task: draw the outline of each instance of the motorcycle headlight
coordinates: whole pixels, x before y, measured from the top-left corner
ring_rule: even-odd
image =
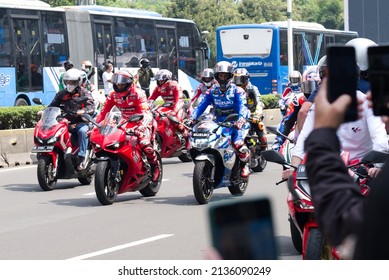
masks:
[[[56,142],[58,141],[58,137],[55,136],[47,140],[47,144],[57,143]]]
[[[120,147],[120,143],[119,142],[115,142],[109,145],[107,145],[107,149],[116,150]]]

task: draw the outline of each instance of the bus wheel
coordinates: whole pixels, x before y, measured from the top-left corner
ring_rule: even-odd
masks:
[[[29,106],[28,102],[23,98],[18,98],[15,102],[15,106]]]

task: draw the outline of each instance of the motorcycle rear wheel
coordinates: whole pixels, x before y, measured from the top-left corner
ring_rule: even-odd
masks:
[[[196,199],[199,204],[207,204],[211,199],[213,195],[213,182],[211,182],[211,176],[213,167],[211,163],[207,161],[200,161],[195,163],[193,178],[193,187],[194,195]]]
[[[258,164],[255,166],[250,168],[255,172],[262,172],[265,168],[267,166],[267,162],[261,155],[259,156],[258,157]]]
[[[324,239],[322,234],[318,228],[310,228],[309,230],[307,242],[306,246],[306,250],[304,258],[304,260],[321,260],[323,251],[324,243]]]
[[[109,205],[113,204],[114,200],[115,200],[118,193],[119,185],[114,179],[111,175],[111,166],[109,161],[99,161],[97,164],[95,174],[95,189],[96,195],[100,203],[104,205]]]
[[[50,174],[52,174],[53,167],[54,169],[52,158],[49,156],[41,156],[38,161],[37,172],[37,176],[39,184],[42,190],[47,191],[52,191],[57,182],[57,178],[56,176],[54,177]]]

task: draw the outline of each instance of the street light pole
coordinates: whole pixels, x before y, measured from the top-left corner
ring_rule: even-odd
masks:
[[[292,23],[292,0],[287,0],[287,23],[288,23],[287,28],[287,32],[288,52],[288,75],[294,70],[293,53],[293,42]]]

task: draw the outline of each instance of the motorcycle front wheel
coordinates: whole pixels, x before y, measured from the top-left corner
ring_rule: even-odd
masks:
[[[322,234],[318,228],[311,228],[307,230],[309,230],[305,253],[304,260],[321,260],[324,244],[324,239]]]
[[[109,161],[99,161],[97,164],[95,174],[95,189],[96,195],[100,203],[104,205],[111,205],[114,201],[118,193],[119,187],[119,183],[115,181],[115,179],[111,174],[111,165]]]
[[[163,176],[163,167],[161,158],[159,154],[158,155],[158,160],[160,164],[160,174],[158,180],[159,181],[153,182],[150,179],[150,181],[146,187],[138,191],[145,197],[155,196],[158,192],[160,188]]]
[[[196,199],[199,204],[207,204],[211,199],[213,195],[213,184],[211,176],[213,167],[211,163],[207,161],[200,161],[195,163],[193,178],[193,187],[194,195]]]
[[[54,166],[53,164],[52,157],[48,156],[41,156],[38,161],[37,172],[37,176],[39,184],[42,190],[47,191],[52,191],[57,182],[57,177],[52,175],[53,173]]]

